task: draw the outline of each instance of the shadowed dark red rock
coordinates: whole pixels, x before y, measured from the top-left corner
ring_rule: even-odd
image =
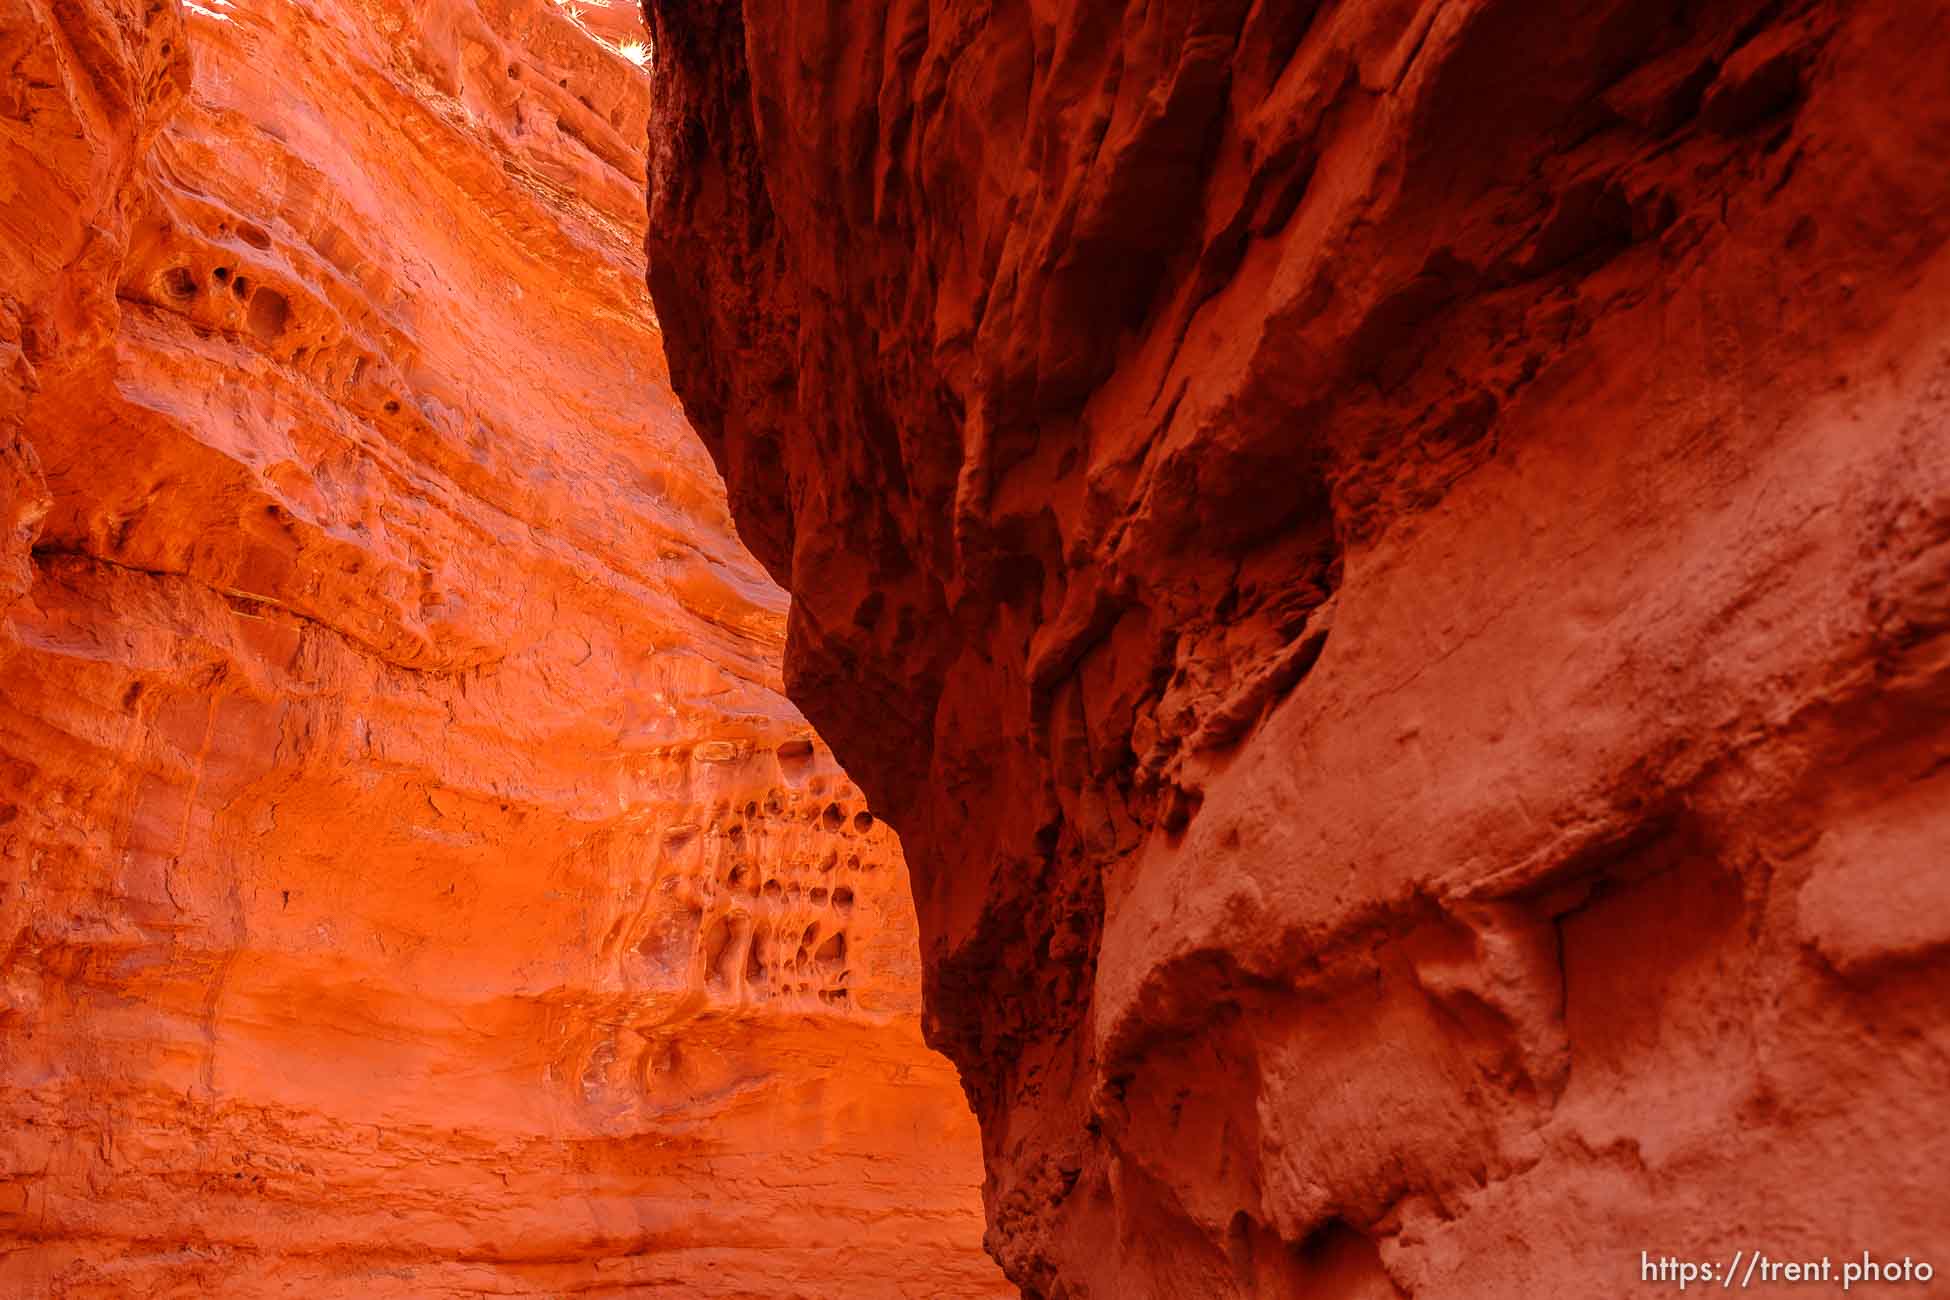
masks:
[[[1950,1024],[1950,786],[1950,209],[1950,16],[1927,4],[1605,3],[1550,11],[1512,1],[976,5],[950,0],[654,0],[650,276],[676,389],[724,471],[741,534],[792,595],[786,686],[913,852],[932,1041],[955,1058],[984,1126],[991,1246],[1031,1296],[1620,1295],[1639,1285],[1640,1253],[1950,1256],[1940,1197]]]

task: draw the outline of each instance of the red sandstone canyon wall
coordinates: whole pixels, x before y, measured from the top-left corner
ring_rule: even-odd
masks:
[[[1029,1297],[1531,1297],[1641,1293],[1641,1255],[1911,1258],[1950,1268],[1950,1130],[1950,206],[1950,9],[1903,0],[1529,5],[1515,0],[1049,0],[654,0],[650,279],[676,390],[724,471],[741,534],[792,595],[785,683],[913,855],[931,1039],[957,1062],[983,1125],[991,1245]]]
[[[717,476],[668,392],[641,256],[648,73],[626,55],[637,15],[595,4],[225,0],[0,0],[0,933],[0,1294],[10,1297],[991,1296],[1011,1291],[983,1253],[976,1133],[952,1067],[921,1044],[916,926],[899,844],[779,690],[785,602],[736,542]]]

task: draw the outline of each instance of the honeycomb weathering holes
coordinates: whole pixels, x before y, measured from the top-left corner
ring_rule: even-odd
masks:
[[[872,1295],[902,1273],[984,1280],[936,1289],[987,1298],[973,1125],[956,1083],[910,1025],[919,971],[900,945],[848,935],[866,1016],[849,1017],[813,956],[840,920],[802,896],[820,858],[845,841],[819,826],[828,750],[782,696],[775,592],[727,525],[722,478],[689,445],[644,296],[641,250],[650,89],[601,49],[638,18],[620,3],[577,30],[542,0],[482,8],[430,6],[326,3],[214,18],[190,5],[65,0],[21,7],[37,91],[0,170],[0,206],[27,216],[0,233],[0,307],[37,369],[0,428],[0,607],[0,673],[0,852],[34,859],[17,902],[30,929],[66,915],[79,888],[128,969],[47,969],[38,948],[0,958],[0,983],[27,981],[56,999],[0,1013],[0,1104],[11,1132],[81,1127],[117,1156],[112,1188],[60,1158],[24,1173],[22,1197],[49,1209],[0,1273],[115,1272],[112,1293],[497,1290],[541,1296],[610,1287],[718,1295],[724,1242],[783,1233],[749,1277],[759,1290]],[[669,534],[711,571],[709,599],[641,569],[643,542]],[[684,1199],[683,1224],[616,1225],[584,1204],[659,1204]],[[639,464],[657,467],[654,513],[608,499]],[[438,1087],[373,1090],[369,1079],[431,1064]],[[857,1250],[835,1259],[815,1224],[837,1213]],[[505,1238],[510,1213],[548,1240],[545,1260]],[[848,1118],[866,1101],[916,1123],[865,1127]],[[217,1161],[243,1201],[181,1171]],[[501,95],[501,59],[524,70],[521,104]],[[565,58],[591,105],[552,91]],[[886,911],[901,941],[914,924],[891,887]],[[230,1246],[215,1266],[194,1248],[208,1228]],[[306,1225],[298,1242],[262,1209],[273,1202]],[[81,640],[13,635],[26,625],[72,628]],[[411,1255],[405,1284],[372,1266]],[[468,1027],[427,1020],[427,995]],[[926,1081],[889,1087],[889,1060]],[[154,836],[170,837],[171,862],[149,862]],[[67,999],[101,977],[114,997]],[[565,131],[521,129],[560,109]],[[91,734],[128,743],[91,754]]]
[[[248,319],[252,332],[263,342],[274,342],[283,332],[290,315],[289,303],[284,295],[274,290],[260,287],[250,300]]]
[[[796,738],[779,744],[776,753],[782,774],[789,780],[797,781],[806,776],[814,766],[815,748],[811,740],[806,738]]]

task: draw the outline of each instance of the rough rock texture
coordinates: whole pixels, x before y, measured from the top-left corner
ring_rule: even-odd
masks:
[[[921,1044],[915,924],[898,844],[778,691],[785,602],[736,543],[716,476],[667,391],[640,255],[647,74],[617,53],[627,36],[539,0],[475,3],[0,0],[0,969],[0,1294],[10,1297],[985,1296],[1007,1289],[981,1248],[977,1136],[951,1067]]]
[[[1942,1172],[1950,1162],[1950,395],[1950,9],[1911,1],[1527,4],[1512,0],[1047,0],[652,0],[651,280],[675,387],[725,472],[742,535],[793,596],[786,685],[914,855],[931,1040],[956,1059],[984,1127],[991,1246],[1032,1296],[1571,1296],[1634,1292],[1641,1254],[1908,1255],[1950,1264]]]

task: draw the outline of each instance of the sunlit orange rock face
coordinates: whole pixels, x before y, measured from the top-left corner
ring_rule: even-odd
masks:
[[[899,845],[778,689],[785,602],[738,545],[715,473],[668,393],[640,253],[648,74],[626,55],[635,14],[525,0],[438,4],[0,0],[0,934],[0,1293],[9,1297],[990,1296],[1010,1290],[982,1251],[977,1135],[952,1067],[921,1044],[916,929]]]
[[[1950,9],[1907,1],[1527,4],[1516,0],[1047,0],[654,0],[650,276],[676,389],[724,470],[741,532],[793,597],[785,683],[913,854],[932,1039],[959,1063],[983,1125],[992,1245],[1031,1297],[1608,1297],[1642,1291],[1642,1256],[1950,1260],[1943,1173],[1950,1157],[1950,399]]]

